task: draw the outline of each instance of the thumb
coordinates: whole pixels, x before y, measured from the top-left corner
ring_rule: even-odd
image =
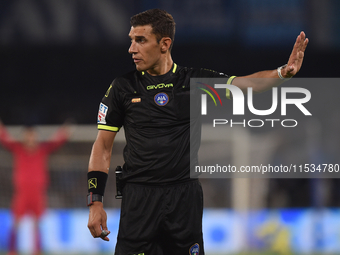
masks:
[[[291,64],[287,66],[286,69],[286,74],[290,75],[291,74],[293,73],[295,69],[295,65],[293,64]]]
[[[107,217],[103,218],[101,225],[102,227],[101,238],[106,241],[109,241],[109,238],[107,237],[110,233],[110,232],[107,227],[107,223],[106,218]]]

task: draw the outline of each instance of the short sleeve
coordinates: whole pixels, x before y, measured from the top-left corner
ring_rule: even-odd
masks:
[[[99,106],[98,116],[97,121],[99,130],[106,130],[115,132],[119,131],[123,124],[124,118],[124,112],[123,105],[122,94],[119,88],[119,82],[115,79],[111,84],[103,98]]]

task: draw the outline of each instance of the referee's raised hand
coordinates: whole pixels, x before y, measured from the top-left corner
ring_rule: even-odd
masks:
[[[89,213],[88,227],[91,233],[94,238],[100,238],[106,241],[109,241],[109,238],[106,236],[110,234],[110,232],[107,228],[107,215],[104,209],[103,208],[103,203],[101,202],[96,201],[90,206],[89,207],[90,212]]]
[[[283,69],[282,70],[282,74],[284,78],[288,78],[292,77],[297,74],[301,68],[304,56],[304,53],[309,41],[304,32],[302,31],[297,38],[295,43],[291,54],[288,61],[287,66]]]

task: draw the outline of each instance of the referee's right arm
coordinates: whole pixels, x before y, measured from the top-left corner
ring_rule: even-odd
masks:
[[[110,163],[112,148],[116,132],[114,132],[103,130],[99,130],[97,137],[93,145],[91,154],[89,164],[88,172],[102,172],[108,174]],[[88,227],[91,233],[94,238],[100,237],[104,240],[109,241],[109,239],[106,235],[105,237],[101,236],[102,230],[108,231],[107,226],[107,216],[105,211],[103,208],[103,203],[99,201],[95,201],[91,206],[90,204],[89,216]],[[99,181],[96,185],[100,185]]]
[[[88,172],[95,171],[104,171],[102,172],[108,173],[109,169],[113,143],[117,132],[115,132],[104,130],[99,130],[98,133],[97,137],[92,148],[92,150],[89,163],[89,167]]]

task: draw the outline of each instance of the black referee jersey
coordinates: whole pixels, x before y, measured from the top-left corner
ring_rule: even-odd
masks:
[[[227,75],[210,70],[182,67],[178,66],[174,63],[170,71],[164,75],[152,76],[146,72],[133,71],[115,79],[110,86],[100,104],[98,116],[98,129],[117,132],[124,125],[126,144],[123,155],[125,163],[123,167],[123,180],[130,182],[148,184],[164,184],[184,181],[190,179],[190,78],[198,77],[202,78],[227,77]],[[192,157],[197,159],[197,154]]]

